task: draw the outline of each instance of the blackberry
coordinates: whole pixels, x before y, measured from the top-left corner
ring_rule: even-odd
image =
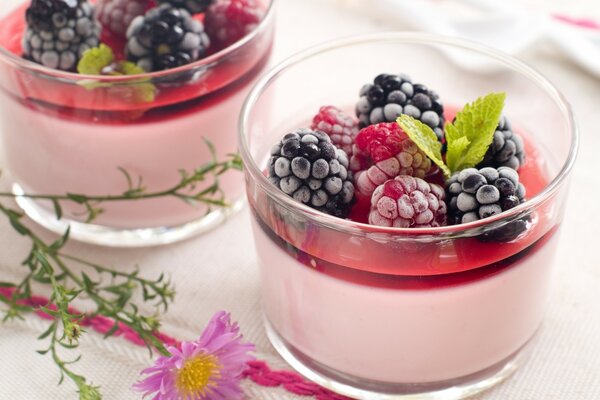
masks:
[[[519,181],[519,175],[514,169],[507,167],[494,168],[486,167],[480,169],[468,168],[450,177],[446,184],[448,197],[449,221],[452,225],[471,222],[489,217],[515,207],[525,200],[525,187]],[[499,241],[504,242],[513,240],[527,228],[528,217],[512,221],[501,227],[485,234],[479,238],[488,241]]]
[[[169,4],[177,8],[181,8],[185,9],[191,13],[191,14],[195,14],[204,12],[210,5],[214,3],[215,0],[156,0],[160,4]]]
[[[507,118],[503,116],[500,121],[494,135],[494,139],[482,161],[477,167],[489,167],[496,168],[504,166],[517,170],[525,163],[525,153],[523,140],[518,134],[512,131],[510,123]]]
[[[330,138],[323,132],[306,128],[301,128],[284,136],[282,140],[272,148],[268,166],[269,180],[276,186],[294,199],[320,211],[339,217],[344,218],[348,215],[354,196],[354,188],[351,175],[348,171],[348,158],[344,151],[336,148],[331,142]]]
[[[383,122],[394,122],[400,114],[409,115],[419,120],[432,128],[441,143],[443,139],[444,110],[437,94],[421,84],[413,84],[410,78],[406,75],[379,74],[374,80],[373,84],[367,84],[362,87],[359,93],[360,97],[355,109],[361,128],[370,125]]]
[[[68,71],[74,71],[79,60],[85,51],[99,45],[100,27],[94,16],[94,9],[86,0],[33,0],[25,13],[27,25],[23,38],[22,45],[25,58],[50,68]]]
[[[127,38],[126,53],[129,60],[134,62],[147,72],[158,71],[178,67],[195,61],[204,56],[209,45],[209,39],[204,30],[204,26],[200,21],[193,19],[189,12],[184,9],[175,8],[167,4],[149,10],[144,16],[137,16],[131,23],[127,31]]]

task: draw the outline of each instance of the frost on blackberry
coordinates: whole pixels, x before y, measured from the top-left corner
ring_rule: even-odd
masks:
[[[31,4],[25,13],[26,17],[27,27],[23,35],[22,46],[25,58],[50,68],[68,71],[74,71],[78,62],[85,51],[98,46],[101,28],[94,16],[94,9],[86,0],[32,0]]]
[[[273,147],[268,164],[269,180],[285,193],[300,202],[325,213],[343,218],[347,216],[354,198],[354,189],[351,176],[348,171],[348,158],[342,150],[335,148],[328,136],[323,132],[306,128],[302,128],[284,136],[282,140]]]
[[[191,14],[195,14],[204,12],[209,6],[215,2],[215,0],[156,0],[160,4],[169,4],[175,7],[185,9],[191,13]]]
[[[428,89],[425,85],[412,83],[411,78],[405,75],[382,74],[377,76],[372,84],[367,84],[362,87],[359,93],[360,98],[355,107],[356,114],[359,119],[361,128],[370,125],[383,122],[394,122],[400,114],[410,115],[432,128],[441,142],[443,138],[444,111],[438,95],[433,91]]]
[[[502,117],[495,132],[493,141],[484,157],[483,161],[477,166],[481,167],[491,167],[495,168],[504,166],[517,170],[525,163],[525,152],[523,140],[520,135],[512,131],[510,123],[506,117]]]
[[[136,63],[141,68],[148,72],[164,70],[177,67],[191,63],[203,57],[209,45],[209,39],[204,30],[203,24],[199,21],[192,18],[189,12],[184,9],[179,9],[165,4],[150,10],[143,16],[136,17],[132,22],[127,31],[127,40],[126,53],[129,60]]]
[[[449,223],[454,224],[468,223],[495,215],[515,207],[525,200],[525,187],[519,181],[519,175],[514,169],[507,167],[492,168],[486,167],[480,169],[468,168],[463,170],[449,178],[446,184],[449,210]],[[526,230],[530,217],[524,217],[510,222],[498,228],[479,236],[481,240],[488,241],[506,242],[513,240]]]

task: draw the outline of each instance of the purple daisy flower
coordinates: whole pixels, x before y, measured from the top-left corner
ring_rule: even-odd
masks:
[[[229,313],[221,311],[213,317],[199,339],[191,342],[182,342],[179,348],[170,346],[166,348],[172,355],[159,357],[153,366],[142,371],[141,375],[149,375],[134,385],[133,389],[147,396],[154,396],[153,400],[204,400],[237,399],[242,397],[240,382],[248,362],[255,358],[248,353],[254,350],[254,345],[247,343],[242,343],[242,336],[236,323],[231,323]]]

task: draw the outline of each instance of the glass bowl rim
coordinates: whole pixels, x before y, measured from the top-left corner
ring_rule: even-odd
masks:
[[[242,49],[255,38],[265,32],[271,24],[274,17],[274,4],[276,0],[267,0],[270,1],[263,17],[257,26],[248,34],[239,40],[211,55],[188,64],[179,67],[166,70],[133,75],[119,76],[92,75],[82,74],[49,68],[37,63],[25,59],[14,54],[1,45],[0,48],[0,60],[3,60],[17,68],[21,69],[53,79],[59,79],[65,81],[79,81],[83,80],[99,82],[120,83],[131,81],[138,81],[141,79],[150,79],[163,78],[180,73],[184,73],[188,71],[203,67],[211,67],[218,64],[232,54]]]
[[[436,237],[441,236],[455,237],[478,235],[483,230],[494,229],[518,218],[536,208],[554,194],[565,180],[574,165],[579,145],[579,132],[569,103],[553,84],[538,71],[512,56],[474,41],[459,38],[419,32],[384,32],[380,33],[354,35],[324,42],[301,51],[289,57],[272,68],[256,82],[245,100],[238,121],[238,143],[245,170],[267,195],[289,210],[301,214],[309,220],[334,230],[356,234],[389,234],[411,238],[426,240],[430,236]],[[305,60],[326,52],[356,45],[362,45],[375,42],[379,43],[390,42],[430,46],[434,45],[465,50],[486,56],[533,82],[549,96],[559,108],[566,121],[571,140],[568,156],[558,173],[544,189],[533,197],[511,209],[490,217],[468,223],[431,228],[404,228],[384,227],[357,222],[329,215],[298,202],[278,189],[270,183],[250,153],[247,138],[247,127],[253,107],[267,87],[281,74]]]

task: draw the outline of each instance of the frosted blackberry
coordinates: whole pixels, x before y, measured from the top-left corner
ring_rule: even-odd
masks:
[[[443,126],[444,122],[443,107],[437,94],[421,84],[414,84],[408,76],[404,75],[381,74],[376,77],[373,83],[364,85],[359,92],[360,98],[356,105],[355,111],[360,123],[361,128],[370,125],[383,122],[394,122],[400,114],[407,114],[419,120],[432,128],[441,142],[443,138]]]
[[[188,11],[165,4],[150,10],[143,16],[139,16],[134,19],[127,30],[127,38],[126,53],[129,60],[135,62],[140,67],[148,72],[164,70],[181,66],[195,61],[204,56],[210,40],[204,31],[204,26],[200,21],[193,19]]]
[[[525,163],[525,153],[523,140],[518,134],[512,131],[510,123],[506,117],[502,117],[494,134],[494,139],[482,161],[478,167],[491,167],[495,168],[504,166],[517,170]]]
[[[492,168],[485,167],[480,169],[468,168],[452,176],[446,184],[448,203],[449,223],[454,224],[467,223],[486,218],[515,207],[525,200],[525,187],[519,181],[519,175],[514,169],[507,167]],[[513,240],[526,229],[529,218],[522,218],[511,222],[479,237],[484,240],[505,242]]]
[[[100,0],[96,2],[96,11],[97,17],[104,29],[108,29],[113,33],[118,36],[124,37],[128,27],[134,18],[145,13],[146,9],[149,8],[151,0]]]
[[[156,0],[160,4],[169,4],[173,6],[178,8],[182,8],[188,10],[191,14],[195,14],[204,12],[215,0]]]
[[[49,68],[71,71],[75,70],[78,62],[86,50],[98,46],[100,42],[100,25],[95,21],[94,9],[86,0],[32,0],[31,4],[25,13],[27,25],[23,38],[22,45],[25,58],[43,65]]]
[[[354,188],[351,176],[348,172],[348,158],[344,151],[336,148],[331,142],[330,138],[323,132],[306,128],[302,128],[284,136],[282,140],[273,147],[268,164],[268,175],[271,182],[284,192],[296,200],[325,213],[339,217],[344,218],[348,215],[354,196]]]

